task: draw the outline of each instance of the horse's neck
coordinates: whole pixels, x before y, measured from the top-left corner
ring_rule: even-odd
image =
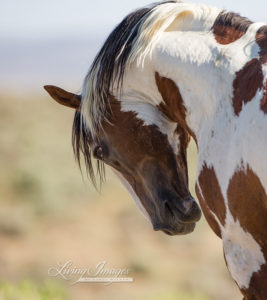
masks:
[[[267,69],[266,65],[260,65],[263,58],[259,45],[255,40],[256,34],[263,24],[255,23],[250,26],[246,34],[235,42],[225,46],[217,43],[212,32],[207,33],[189,32],[177,32],[163,34],[154,57],[155,68],[162,78],[168,78],[176,85],[185,108],[185,120],[187,125],[196,137],[199,151],[198,162],[198,171],[201,171],[203,164],[212,165],[219,176],[221,190],[226,193],[229,180],[239,166],[250,166],[267,187],[266,163],[264,156],[267,138],[267,123],[266,112],[261,109],[261,103],[265,92],[263,86],[266,85]],[[182,108],[174,106],[173,111]],[[263,73],[259,77],[262,67]],[[249,96],[248,101],[244,100]]]
[[[255,36],[256,32],[262,24],[252,24],[245,35],[234,43],[224,46],[217,43],[212,32],[170,32],[164,33],[159,43],[154,58],[155,68],[161,76],[166,77],[174,81],[180,91],[187,112],[186,119],[188,126],[196,136],[199,144],[204,136],[222,130],[225,122],[230,122],[234,117],[232,102],[233,102],[233,84],[237,72],[241,70],[253,57],[258,57],[259,48],[255,41]]]

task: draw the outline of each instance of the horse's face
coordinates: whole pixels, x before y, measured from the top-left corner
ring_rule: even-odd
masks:
[[[152,223],[155,230],[160,230],[170,235],[185,234],[192,232],[195,228],[195,224],[200,218],[201,213],[197,204],[190,194],[188,187],[188,180],[186,156],[186,150],[188,143],[188,136],[186,132],[179,127],[171,126],[173,131],[169,135],[161,132],[160,128],[155,125],[145,125],[144,121],[138,118],[134,112],[122,112],[120,102],[112,98],[110,102],[111,113],[108,121],[103,121],[101,129],[99,129],[96,139],[91,139],[89,145],[94,157],[99,160],[110,166],[118,176],[129,191],[143,212],[148,216]],[[172,139],[177,141],[177,143],[172,143]],[[55,98],[55,92],[52,97]]]

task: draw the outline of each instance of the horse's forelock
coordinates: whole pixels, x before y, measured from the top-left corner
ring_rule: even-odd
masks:
[[[75,157],[81,170],[81,159],[85,162],[86,171],[88,176],[91,180],[94,186],[97,187],[97,177],[99,177],[100,188],[102,183],[105,179],[105,171],[103,162],[97,161],[95,168],[92,161],[92,148],[93,138],[91,134],[82,120],[80,111],[76,111],[74,118],[73,126],[72,131],[72,143]]]

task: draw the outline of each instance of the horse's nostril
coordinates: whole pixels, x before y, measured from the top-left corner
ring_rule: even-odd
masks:
[[[197,204],[194,199],[195,198],[190,197],[189,198],[183,201],[182,204],[184,208],[184,214],[191,214],[193,213],[196,208],[197,210]]]
[[[192,206],[192,201],[191,200],[187,201],[189,200],[185,201],[184,200],[183,205],[185,209],[185,213],[187,213],[191,210]]]

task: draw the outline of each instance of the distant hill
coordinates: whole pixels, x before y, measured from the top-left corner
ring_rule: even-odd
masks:
[[[90,37],[82,39],[68,38],[62,38],[47,40],[22,40],[1,39],[0,64],[0,87],[1,91],[10,90],[28,92],[36,92],[45,84],[53,84],[62,86],[68,89],[74,89],[78,91],[82,84],[83,79],[87,72],[91,63],[105,38],[104,36],[94,37]]]

